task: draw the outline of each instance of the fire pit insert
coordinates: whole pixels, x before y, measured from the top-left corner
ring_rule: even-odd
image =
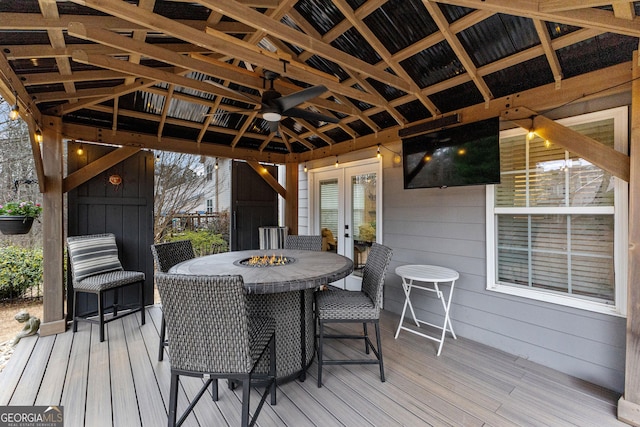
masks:
[[[296,261],[295,258],[287,256],[281,255],[271,254],[273,255],[258,255],[247,258],[241,259],[234,262],[234,265],[245,267],[258,268],[262,268],[275,267],[292,264]]]

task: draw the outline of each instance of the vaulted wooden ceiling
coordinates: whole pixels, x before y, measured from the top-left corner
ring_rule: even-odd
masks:
[[[17,95],[23,116],[37,127],[44,127],[43,116],[61,117],[66,138],[210,155],[279,162],[307,160],[397,140],[398,136],[422,130],[425,123],[456,114],[465,122],[498,115],[506,109],[519,105],[541,112],[576,100],[629,89],[631,52],[638,48],[640,2],[608,0],[228,0],[137,0],[23,0],[0,2],[0,95],[12,103]],[[265,86],[265,71],[279,73],[273,87],[284,96],[315,85],[325,85],[327,91],[299,106],[311,112],[335,118],[336,123],[310,119],[283,117],[276,134],[257,110]]]

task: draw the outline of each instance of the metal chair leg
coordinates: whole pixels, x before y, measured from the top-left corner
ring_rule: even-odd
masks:
[[[164,355],[165,340],[166,330],[166,325],[164,316],[162,316],[160,334],[159,350],[158,355],[158,361],[163,361]]]

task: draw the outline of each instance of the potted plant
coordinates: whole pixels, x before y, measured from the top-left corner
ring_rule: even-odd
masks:
[[[19,234],[25,234],[29,232],[35,219],[41,214],[42,208],[40,204],[29,201],[20,201],[22,202],[11,201],[0,205],[0,231],[4,234],[8,235]]]

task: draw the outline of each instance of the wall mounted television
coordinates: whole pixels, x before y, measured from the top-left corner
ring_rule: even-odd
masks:
[[[489,119],[403,139],[402,141],[404,189],[462,186],[500,183],[499,130],[499,117]]]

